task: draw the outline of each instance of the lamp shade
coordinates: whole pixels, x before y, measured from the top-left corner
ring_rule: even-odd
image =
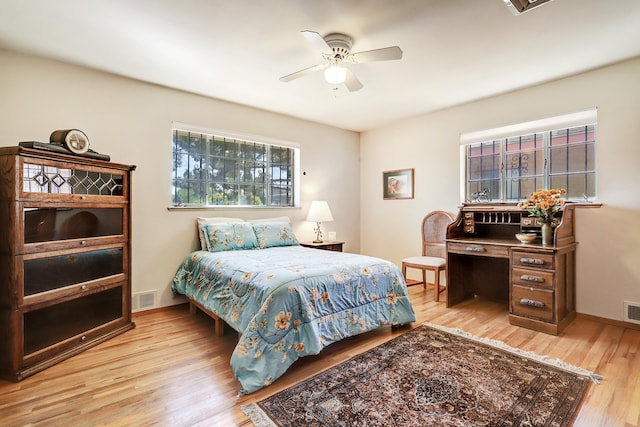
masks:
[[[328,83],[333,84],[339,84],[345,82],[347,70],[339,65],[335,64],[328,67],[325,71],[325,79]]]
[[[312,201],[306,220],[312,222],[323,222],[334,221],[328,204],[326,201]]]

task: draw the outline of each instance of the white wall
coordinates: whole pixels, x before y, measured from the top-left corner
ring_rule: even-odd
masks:
[[[300,240],[310,240],[314,237],[313,224],[304,222],[311,200],[328,200],[335,220],[322,226],[324,231],[336,231],[338,239],[346,241],[345,250],[359,252],[359,135],[355,133],[148,84],[80,67],[0,50],[0,146],[14,146],[20,141],[33,140],[47,142],[52,131],[58,129],[79,128],[87,133],[93,150],[110,155],[113,162],[137,165],[133,180],[132,280],[133,292],[158,290],[160,307],[182,302],[171,295],[170,282],[180,262],[197,244],[195,221],[196,216],[234,216],[253,218],[287,215],[292,219],[294,230]],[[167,211],[171,201],[171,121],[295,142],[301,145],[301,171],[307,173],[300,177],[302,208],[286,209],[253,208],[249,209],[219,208],[206,211]]]
[[[361,135],[246,107],[155,86],[75,66],[0,50],[0,146],[10,146],[24,140],[46,141],[54,129],[79,128],[87,133],[95,150],[111,155],[112,161],[137,165],[133,180],[133,291],[159,290],[159,306],[177,303],[170,293],[169,282],[183,256],[196,247],[195,216],[224,214],[252,218],[289,214],[299,239],[312,239],[312,225],[303,221],[311,200],[328,199],[336,221],[324,225],[325,231],[336,231],[348,250],[382,257],[399,264],[402,258],[420,252],[419,224],[425,213],[437,208],[457,213],[459,201],[459,133],[517,123],[594,107],[598,107],[598,191],[603,208],[577,211],[577,311],[621,321],[623,300],[640,301],[640,168],[636,167],[640,156],[640,59],[523,90],[403,121]],[[302,209],[235,209],[207,211],[167,211],[170,200],[170,122],[174,121],[298,142],[302,148]],[[382,171],[414,167],[416,196],[413,200],[382,201]]]
[[[583,110],[594,106],[598,108],[597,157],[599,201],[605,205],[600,208],[578,209],[576,216],[577,240],[577,312],[618,320],[623,320],[623,300],[640,303],[640,123],[640,58],[580,75],[418,117],[361,134],[361,222],[361,252],[391,260],[399,265],[402,258],[420,253],[420,225],[423,217],[428,211],[440,209],[458,213],[460,180],[459,133],[481,130]],[[415,167],[415,200],[382,200],[381,171]]]

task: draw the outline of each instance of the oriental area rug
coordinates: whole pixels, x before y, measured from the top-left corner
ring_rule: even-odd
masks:
[[[598,383],[598,375],[567,364],[509,347],[501,342],[474,337],[462,331],[425,324],[268,398],[242,408],[257,427],[270,426],[417,426],[571,426],[590,382]]]

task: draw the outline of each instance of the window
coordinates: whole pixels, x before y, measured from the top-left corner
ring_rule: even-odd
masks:
[[[297,147],[255,141],[197,130],[191,130],[187,127],[173,127],[172,202],[174,206],[214,206],[218,205],[291,207],[295,204],[295,180],[298,151]]]
[[[465,169],[465,185],[464,196],[466,200],[473,201],[479,193],[487,193],[486,200],[499,201],[518,201],[526,199],[534,190],[555,188],[566,189],[568,200],[583,201],[596,197],[595,147],[596,141],[596,123],[591,123],[520,134],[476,142],[465,143],[464,139],[467,134],[460,139],[464,147]]]

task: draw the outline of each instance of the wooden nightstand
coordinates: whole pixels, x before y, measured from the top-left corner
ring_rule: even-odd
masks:
[[[334,251],[341,252],[343,251],[343,246],[344,242],[334,241],[324,241],[320,243],[308,242],[301,242],[300,245],[304,247],[314,248],[318,249]]]

